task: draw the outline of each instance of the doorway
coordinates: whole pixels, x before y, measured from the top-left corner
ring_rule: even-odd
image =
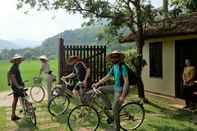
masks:
[[[183,98],[183,89],[182,80],[182,76],[185,60],[186,59],[190,59],[194,66],[197,67],[197,39],[190,39],[188,40],[179,40],[175,41],[175,80],[176,80],[175,82],[176,86],[175,84],[175,89],[176,97],[181,98]]]

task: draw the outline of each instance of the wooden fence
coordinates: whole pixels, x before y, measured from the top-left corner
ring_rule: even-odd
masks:
[[[62,39],[60,39],[59,52],[59,75],[60,77],[64,75],[66,75],[72,71],[72,67],[66,64],[69,56],[78,56],[86,62],[89,66],[91,70],[91,74],[92,82],[98,80],[104,76],[106,72],[106,59],[105,61],[106,55],[106,46],[104,45],[65,45],[64,47],[64,40]]]

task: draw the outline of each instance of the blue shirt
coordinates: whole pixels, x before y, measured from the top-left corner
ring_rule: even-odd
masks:
[[[127,77],[128,76],[128,72],[127,68],[125,64],[121,64],[121,67],[120,66],[119,64],[114,64],[108,73],[108,75],[113,76],[114,78],[115,83],[114,86],[115,92],[121,92],[123,88],[124,80],[123,82],[123,77]],[[122,71],[122,79],[121,77],[121,73]],[[121,72],[120,73],[120,68],[121,68]]]

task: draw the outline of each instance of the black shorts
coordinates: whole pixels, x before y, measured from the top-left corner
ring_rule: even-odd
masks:
[[[24,97],[25,95],[24,96],[24,91],[21,89],[19,89],[15,86],[11,86],[11,89],[12,87],[14,97]]]

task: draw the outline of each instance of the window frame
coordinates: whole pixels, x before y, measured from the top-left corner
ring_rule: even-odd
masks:
[[[160,41],[156,41],[158,42],[150,42],[149,45],[149,64],[150,62],[149,67],[149,77],[154,78],[163,78],[163,43]]]

